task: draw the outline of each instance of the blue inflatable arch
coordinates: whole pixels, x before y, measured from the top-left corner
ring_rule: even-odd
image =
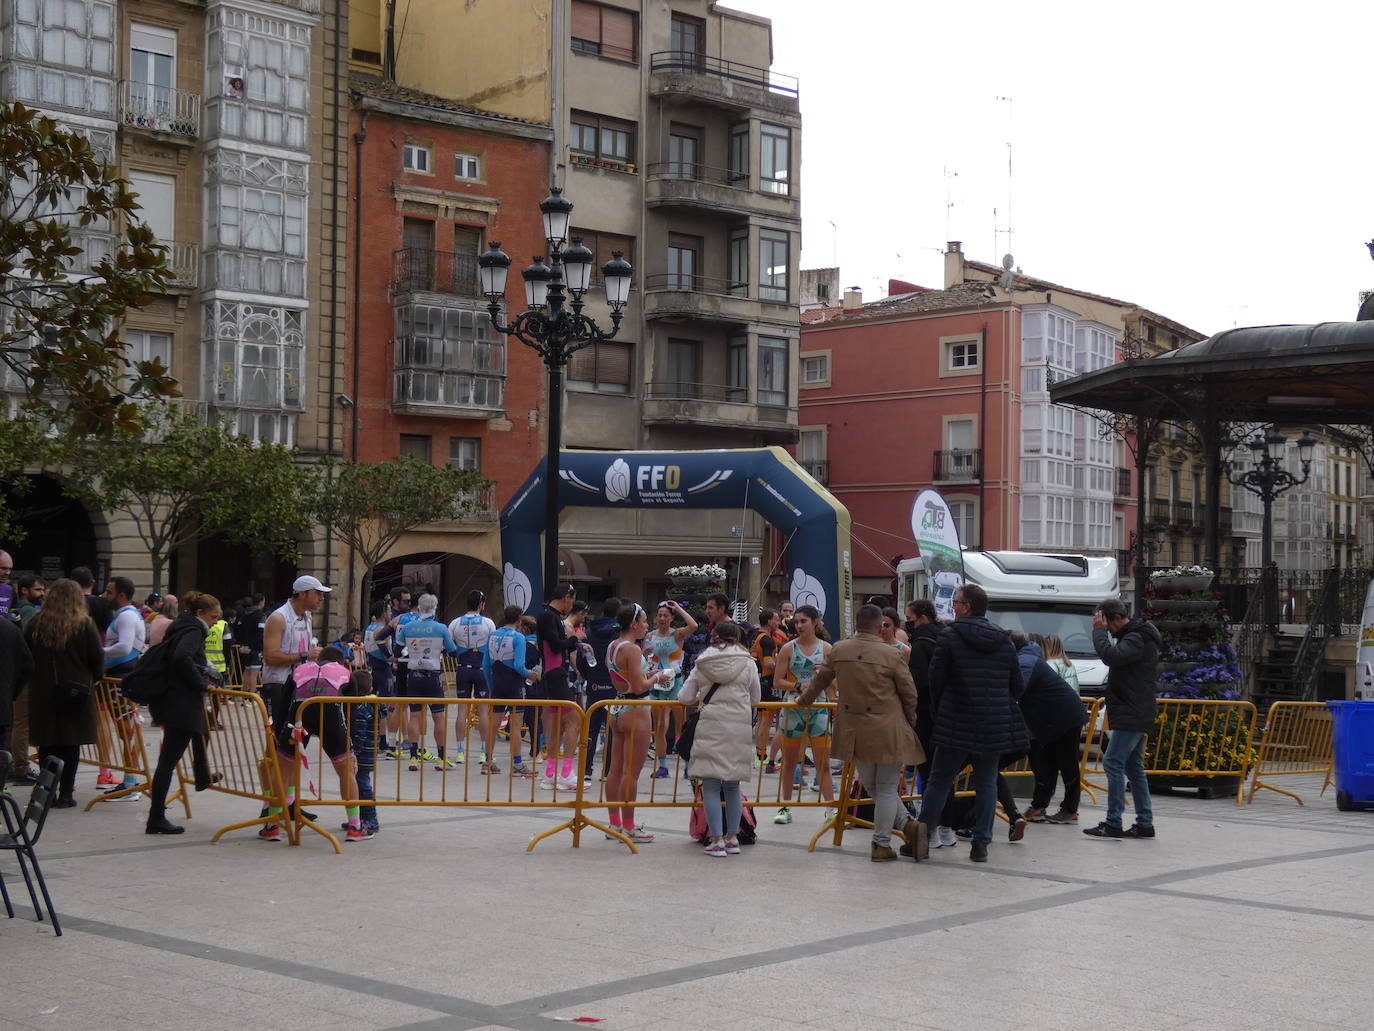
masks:
[[[851,528],[848,510],[780,448],[694,451],[560,451],[559,507],[711,509],[751,508],[790,537],[787,549],[790,598],[795,605],[814,604],[832,630],[847,634],[853,626]],[[504,592],[507,603],[533,608],[543,601],[544,589],[541,558],[546,484],[545,463],[540,463],[500,513]]]

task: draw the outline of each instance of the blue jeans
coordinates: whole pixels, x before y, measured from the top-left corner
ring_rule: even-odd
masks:
[[[967,761],[972,764],[975,793],[975,823],[972,841],[986,845],[991,841],[997,798],[997,781],[1000,753],[970,753],[937,745],[931,765],[930,776],[922,797],[921,820],[932,829],[939,824],[956,777]]]
[[[1108,785],[1107,824],[1121,827],[1125,806],[1125,796],[1128,779],[1135,809],[1137,824],[1143,827],[1152,827],[1152,809],[1148,783],[1144,770],[1143,756],[1146,733],[1112,730],[1103,757],[1103,765]]]
[[[359,765],[356,771],[356,778],[358,790],[358,796],[360,800],[370,800],[374,798],[372,779],[374,767]],[[361,805],[360,810],[360,818],[366,822],[376,822],[376,805]]]
[[[702,778],[702,802],[708,825],[709,832],[713,840],[737,834],[742,814],[742,805],[739,781],[723,781],[712,778]],[[722,823],[722,806],[721,802],[722,790],[724,794],[724,823]]]

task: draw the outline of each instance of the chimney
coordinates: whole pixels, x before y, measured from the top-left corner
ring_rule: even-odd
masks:
[[[847,312],[861,309],[863,303],[861,289],[857,286],[845,289],[842,300],[842,310]]]
[[[960,241],[948,241],[944,258],[944,289],[949,289],[964,282],[965,278],[964,269],[964,261]]]

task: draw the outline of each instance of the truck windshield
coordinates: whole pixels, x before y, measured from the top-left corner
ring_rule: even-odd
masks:
[[[991,600],[987,617],[992,622],[1009,631],[1018,630],[1026,634],[1058,635],[1062,641],[1066,652],[1071,658],[1089,659],[1097,657],[1090,638],[1093,607],[1070,604],[1059,605],[1036,602],[1014,602]]]

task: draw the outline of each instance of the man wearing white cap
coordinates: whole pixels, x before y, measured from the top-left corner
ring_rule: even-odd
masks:
[[[316,660],[320,651],[314,640],[312,615],[331,589],[313,575],[301,575],[293,582],[291,598],[268,617],[263,631],[263,663],[259,691],[269,711],[275,732],[279,733],[287,720],[293,693],[290,677],[294,667],[303,662]],[[258,835],[265,840],[282,841],[282,832],[275,823],[268,823]],[[282,770],[283,776],[288,786],[289,801],[294,801],[294,788],[288,770]],[[273,807],[268,809],[268,815],[277,816],[281,812]]]

